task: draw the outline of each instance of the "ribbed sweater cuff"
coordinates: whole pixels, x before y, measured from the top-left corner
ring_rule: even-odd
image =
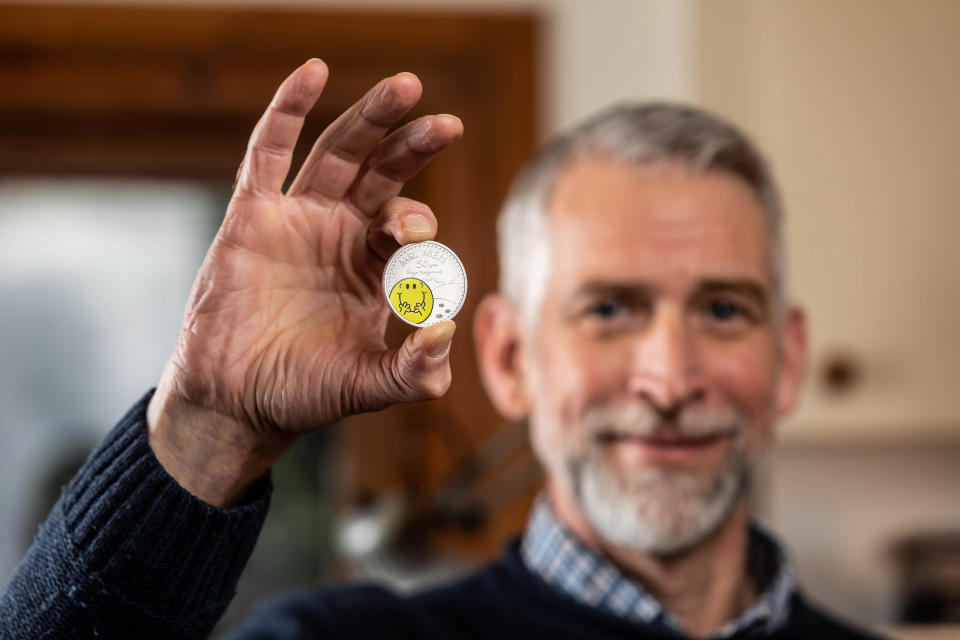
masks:
[[[147,438],[145,410],[155,390],[151,389],[132,407],[89,458],[64,493],[61,502],[67,537],[90,572],[98,575],[106,588],[158,616],[189,616],[222,610],[233,596],[236,583],[255,544],[267,512],[272,485],[267,475],[254,486],[244,504],[227,509],[216,508],[187,492],[166,472],[154,455]]]

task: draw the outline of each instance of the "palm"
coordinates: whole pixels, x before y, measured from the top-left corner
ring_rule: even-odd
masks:
[[[419,85],[412,76],[395,76],[382,82],[323,134],[285,195],[280,191],[303,118],[322,88],[326,73],[321,63],[307,64],[288,79],[254,132],[233,199],[194,286],[175,356],[181,376],[180,385],[192,400],[247,422],[263,435],[297,434],[357,412],[371,410],[430,391],[404,378],[399,353],[387,351],[382,338],[389,311],[379,287],[385,257],[400,243],[432,237],[434,230],[403,231],[399,221],[413,211],[425,216],[436,229],[428,208],[396,196],[403,182],[461,133],[458,120],[448,117],[421,118],[380,139],[391,123],[412,106],[419,94]]]

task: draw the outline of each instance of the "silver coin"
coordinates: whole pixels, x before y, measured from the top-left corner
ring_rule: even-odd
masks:
[[[434,241],[424,241],[403,246],[392,255],[386,264],[383,275],[383,291],[395,315],[408,324],[419,327],[426,327],[443,320],[450,320],[459,312],[466,298],[467,278],[463,264],[453,251],[441,243]]]

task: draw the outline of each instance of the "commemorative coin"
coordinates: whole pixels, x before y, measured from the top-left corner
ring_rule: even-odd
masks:
[[[408,324],[419,327],[426,327],[443,320],[452,319],[461,309],[466,297],[467,287],[467,277],[463,264],[453,251],[441,243],[434,241],[425,241],[402,246],[392,255],[385,266],[383,277],[384,294],[394,314]]]

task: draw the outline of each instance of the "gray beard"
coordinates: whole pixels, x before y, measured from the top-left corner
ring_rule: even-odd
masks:
[[[632,470],[626,475],[605,463],[597,445],[588,446],[583,456],[567,458],[564,468],[565,480],[586,519],[604,539],[628,548],[659,555],[675,554],[695,546],[720,528],[730,517],[751,483],[752,465],[742,446],[741,433],[719,469],[708,478],[700,478],[686,471],[656,467]]]

